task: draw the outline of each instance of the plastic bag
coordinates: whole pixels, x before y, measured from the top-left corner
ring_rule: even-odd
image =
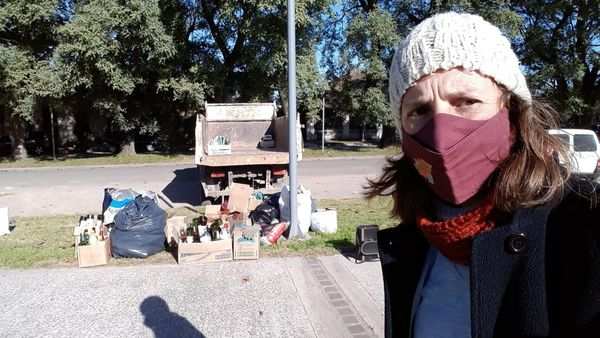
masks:
[[[105,188],[104,191],[103,209],[104,220],[103,224],[109,224],[114,222],[114,219],[118,212],[134,200],[138,194],[134,191],[130,189],[125,189]]]
[[[297,213],[298,215],[297,226],[291,226],[288,238],[304,238],[308,237],[308,233],[311,223],[312,200],[310,191],[302,186],[299,186],[297,190]],[[279,205],[281,220],[289,222],[291,213],[290,209],[289,192],[289,186],[285,185],[282,189],[279,200]]]
[[[278,208],[266,202],[264,202],[257,206],[255,210],[251,212],[249,216],[253,223],[253,224],[266,225],[270,225],[274,223],[278,223],[280,216]]]
[[[113,256],[118,257],[129,257],[144,258],[164,250],[165,235],[164,230],[166,223],[166,212],[162,209],[151,199],[147,197],[138,196],[133,203],[129,204],[119,211],[114,220],[114,227],[110,235]]]
[[[316,232],[325,233],[335,233],[337,230],[337,211],[334,209],[325,208],[327,209],[318,209],[314,211],[311,216],[311,229]]]
[[[147,197],[154,201],[154,202],[158,204],[159,203],[158,198],[158,194],[152,191],[140,191],[138,195],[140,195],[144,197]]]

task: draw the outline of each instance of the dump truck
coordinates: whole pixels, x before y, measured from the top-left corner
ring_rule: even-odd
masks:
[[[275,103],[206,103],[203,111],[197,115],[196,127],[195,162],[198,168],[201,184],[201,193],[203,201],[210,201],[220,197],[229,195],[229,188],[233,182],[247,184],[255,190],[268,194],[280,191],[287,177],[289,160],[288,120],[286,116],[277,117],[277,107]],[[297,133],[298,160],[302,159],[302,139],[298,124]]]

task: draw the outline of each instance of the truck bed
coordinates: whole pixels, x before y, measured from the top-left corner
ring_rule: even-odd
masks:
[[[224,120],[208,121],[203,115],[199,114],[197,119],[196,132],[196,138],[195,163],[200,166],[215,167],[256,165],[285,165],[289,163],[288,121],[286,117],[279,117],[267,120]],[[217,154],[209,155],[207,149],[209,140],[218,135],[225,135],[231,139],[231,154]],[[275,148],[259,148],[258,144],[262,136],[269,133],[273,135],[275,143]],[[299,136],[298,149],[298,160],[302,160],[302,140]]]

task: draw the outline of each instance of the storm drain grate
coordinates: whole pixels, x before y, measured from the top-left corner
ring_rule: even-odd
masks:
[[[306,262],[312,274],[319,283],[322,291],[331,306],[335,308],[347,330],[353,338],[374,337],[371,329],[363,320],[341,289],[337,284],[332,276],[328,273],[323,265],[317,258],[307,257]]]

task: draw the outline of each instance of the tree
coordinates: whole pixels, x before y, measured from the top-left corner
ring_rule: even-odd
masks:
[[[57,15],[58,1],[44,0],[34,4],[29,1],[13,0],[0,3],[0,111],[3,115],[3,120],[8,121],[8,131],[13,141],[13,156],[17,158],[23,158],[28,156],[25,146],[26,128],[33,123],[36,117],[36,110],[43,102],[39,100],[53,96],[57,90],[53,72],[50,66],[49,60],[56,42],[54,38],[55,29],[64,22],[61,17]]]
[[[516,1],[513,8],[525,19],[521,32],[522,36],[517,45],[528,75],[528,79],[535,94],[550,99],[558,109],[565,124],[589,128],[593,124],[598,123],[600,115],[600,1],[596,0],[587,1]]]
[[[354,121],[360,121],[364,129],[367,125],[382,124],[389,127],[384,129],[383,139],[393,139],[393,131],[387,96],[387,77],[395,45],[416,25],[426,18],[436,13],[450,10],[471,12],[481,15],[501,27],[510,38],[517,35],[521,19],[508,5],[507,1],[473,1],[461,0],[455,1],[357,0],[339,2],[329,11],[328,28],[324,37],[323,52],[325,56],[323,62],[328,69],[328,79],[333,83],[343,83],[343,87],[337,86],[338,90],[331,92],[333,96],[346,96],[336,100],[337,104],[336,110],[343,114],[350,114]]]
[[[210,82],[215,84],[213,100],[220,102],[270,100],[276,92],[286,111],[287,105],[287,46],[286,24],[287,10],[286,1],[259,0],[239,2],[212,0],[214,1],[189,1],[195,10],[193,34],[197,48],[196,53],[204,56],[205,68],[209,69]],[[296,4],[296,15],[298,63],[298,87],[299,111],[312,117],[318,114],[319,93],[323,91],[323,83],[320,79],[315,59],[315,45],[321,23],[320,13],[329,5],[330,0],[298,0]]]
[[[389,103],[387,99],[388,77],[389,66],[393,55],[393,48],[399,39],[395,22],[390,14],[377,6],[373,1],[361,1],[361,12],[352,19],[347,30],[348,62],[352,68],[358,69],[365,76],[359,81],[354,81],[353,85],[347,92],[351,98],[351,113],[356,119],[361,120],[363,142],[365,139],[366,125],[390,125],[392,121]]]
[[[107,120],[109,125],[108,132],[120,141],[121,153],[128,154],[135,153],[135,137],[141,133],[157,133],[160,128],[159,120],[163,114],[171,114],[176,112],[167,111],[162,104],[165,100],[183,106],[198,107],[204,99],[204,83],[198,82],[186,72],[177,71],[177,66],[170,66],[177,54],[172,36],[167,33],[162,18],[158,0],[145,1],[137,0],[124,2],[115,0],[87,1],[77,5],[74,16],[70,22],[60,29],[60,41],[57,62],[60,66],[62,79],[70,95],[78,95],[80,108],[90,107],[79,114],[80,119],[89,119],[93,116]],[[173,104],[165,106],[172,108]]]
[[[332,101],[337,102],[337,114],[350,115],[355,122],[359,122],[362,127],[362,138],[365,139],[365,130],[368,125],[390,125],[392,120],[387,95],[387,81],[389,66],[393,53],[393,48],[399,39],[395,21],[390,13],[380,6],[377,1],[354,1],[345,5],[337,12],[333,12],[336,17],[331,19],[334,24],[341,22],[344,27],[343,33],[337,28],[331,28],[332,35],[325,41],[342,40],[340,45],[326,43],[327,48],[339,48],[337,52],[325,51],[326,56],[325,61],[330,68],[329,73],[329,80],[342,86],[333,86],[332,96],[338,96]],[[331,59],[335,57],[340,58],[337,62]]]

